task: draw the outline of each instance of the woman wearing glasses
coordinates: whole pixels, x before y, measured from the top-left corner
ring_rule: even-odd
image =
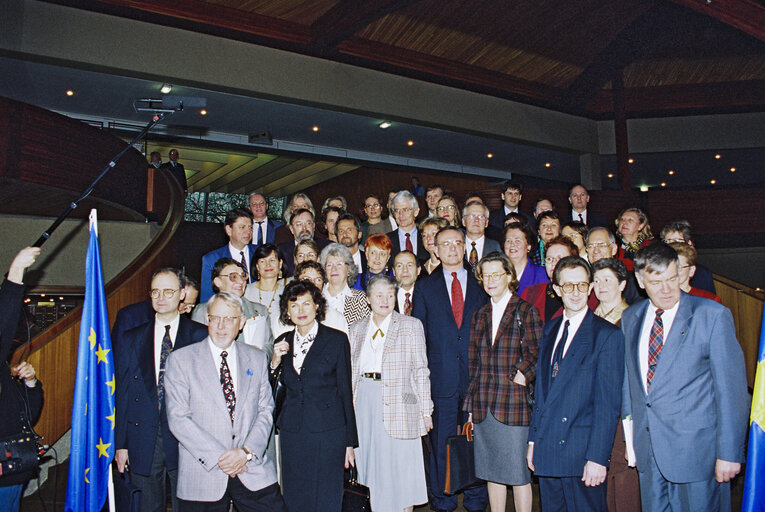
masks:
[[[359,272],[347,247],[338,243],[331,243],[323,249],[320,256],[320,262],[324,268],[327,278],[327,283],[322,292],[326,300],[328,308],[332,309],[343,317],[345,321],[343,332],[348,333],[348,326],[354,322],[368,315],[369,311],[369,306],[363,291],[351,287],[356,283]]]
[[[309,281],[295,280],[288,284],[280,299],[280,309],[283,322],[295,328],[283,334],[276,342],[270,365],[270,374],[273,385],[279,378],[286,389],[286,395],[276,422],[280,432],[282,471],[282,491],[289,512],[319,511],[339,512],[342,506],[343,486],[343,468],[355,463],[353,448],[358,445],[351,385],[350,347],[346,334],[320,324],[324,317],[326,301],[319,289]]]
[[[270,318],[271,328],[275,338],[290,328],[279,321],[279,298],[284,289],[285,281],[282,277],[283,273],[283,264],[277,246],[272,243],[260,245],[253,254],[252,261],[253,278],[255,281],[247,286],[245,296],[248,300],[265,306]]]
[[[532,506],[531,474],[526,464],[528,433],[531,410],[528,399],[530,383],[534,381],[542,324],[538,311],[534,306],[521,299],[516,292],[518,284],[512,265],[506,256],[498,252],[493,252],[480,259],[474,274],[492,300],[475,312],[471,326],[469,353],[469,371],[470,381],[462,409],[470,414],[469,421],[474,422],[475,476],[487,481],[491,512],[504,512],[506,508],[507,485],[513,486],[515,511],[531,512]]]
[[[446,219],[449,225],[460,229],[462,228],[461,215],[456,200],[452,197],[448,195],[444,195],[438,202],[436,209],[436,216]]]
[[[296,244],[293,256],[295,265],[296,265],[305,261],[318,261],[320,250],[315,241],[311,238],[307,239],[301,240]]]
[[[390,221],[390,217],[386,217],[383,221],[382,216],[384,208],[382,198],[376,194],[370,194],[365,197],[362,218],[367,218],[361,225],[362,237],[361,244],[364,244],[368,236],[372,234],[386,234],[394,229]]]
[[[505,227],[503,245],[505,254],[511,262],[519,283],[517,292],[520,296],[528,286],[539,283],[549,281],[544,267],[538,266],[531,261],[530,256],[537,242],[537,238],[532,229],[526,225],[521,223],[511,223]]]

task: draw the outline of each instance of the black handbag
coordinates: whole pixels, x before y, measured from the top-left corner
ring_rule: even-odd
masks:
[[[126,465],[124,472],[121,474],[117,472],[113,480],[115,493],[115,504],[117,512],[140,512],[141,506],[141,501],[142,493],[139,487],[132,483],[132,477],[128,466]]]
[[[354,466],[350,466],[346,473],[342,506],[342,512],[371,512],[371,508],[369,488],[357,482],[357,470]]]
[[[446,464],[444,493],[448,495],[452,495],[469,488],[480,485],[484,482],[475,477],[475,463],[473,439],[473,424],[469,422],[463,426],[462,435],[451,436],[446,439]]]

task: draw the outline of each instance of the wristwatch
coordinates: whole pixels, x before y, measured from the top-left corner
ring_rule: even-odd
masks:
[[[246,461],[248,462],[252,460],[253,456],[253,452],[250,450],[245,446],[244,445],[241,449],[243,450],[246,455]]]

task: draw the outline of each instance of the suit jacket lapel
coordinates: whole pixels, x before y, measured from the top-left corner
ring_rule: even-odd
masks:
[[[510,333],[512,328],[512,324],[515,320],[515,310],[517,309],[519,301],[517,294],[513,293],[508,303],[501,319],[497,333]],[[491,331],[489,331],[489,335],[490,345],[492,340]],[[491,316],[489,316],[489,322],[486,324],[491,327]],[[491,315],[491,309],[489,309],[487,314]]]
[[[662,381],[669,376],[669,368],[672,368],[673,361],[677,356],[682,345],[692,317],[692,311],[690,301],[687,295],[684,292],[681,296],[678,310],[669,332],[664,334],[664,341],[651,385],[652,390],[656,385],[660,386]]]
[[[250,366],[250,358],[246,355],[245,351],[241,349],[244,344],[236,341],[233,343],[238,343],[237,350],[237,380],[235,390],[237,405],[235,412],[234,419],[235,430],[240,431],[238,427],[244,416],[236,411],[244,410],[244,403],[251,399],[249,396],[253,372]],[[258,398],[254,399],[257,404]]]
[[[552,352],[556,337],[562,321],[562,317],[551,319],[548,324],[550,326],[547,339],[543,337],[544,343],[541,344],[538,359],[538,368],[537,385],[542,387],[545,396],[549,396],[548,384],[550,376],[550,363],[552,356]],[[546,330],[549,327],[545,326]]]
[[[155,363],[154,340],[154,324],[155,320],[151,320],[145,327],[139,338],[140,344],[135,348],[137,359],[147,392],[156,407],[158,405],[157,388],[157,380]]]
[[[559,372],[552,385],[548,396],[559,393],[566,388],[568,382],[574,376],[584,357],[589,352],[587,349],[593,342],[593,320],[594,314],[588,310],[567,351],[559,367]]]
[[[384,365],[384,363],[393,347],[394,343],[398,336],[398,332],[400,327],[399,317],[399,313],[393,313],[389,323],[388,332],[384,332],[384,344],[382,360]],[[367,318],[371,318],[370,314]]]
[[[365,341],[365,337],[368,330],[369,324],[371,320],[371,315],[369,315],[359,321],[358,327],[356,332],[358,332],[359,339],[355,345],[353,354],[351,355],[353,363],[358,364],[359,359],[362,348]]]
[[[196,367],[196,372],[203,387],[206,388],[212,402],[228,416],[228,411],[220,382],[220,377],[219,370],[216,366],[209,344],[209,337],[193,348],[196,352],[196,356],[194,360]],[[241,366],[239,370],[241,373]]]
[[[326,343],[324,343],[324,336],[322,336],[322,332],[327,329],[323,324],[319,323],[319,328],[315,339],[304,360],[302,368],[304,370],[312,364],[313,360],[319,357],[326,347]]]

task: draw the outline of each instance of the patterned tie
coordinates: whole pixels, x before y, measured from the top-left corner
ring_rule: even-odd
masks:
[[[412,243],[410,237],[410,233],[406,233],[405,236],[406,238],[405,247],[407,251],[414,252]]]
[[[564,324],[564,329],[561,336],[558,341],[553,357],[551,368],[551,373],[550,384],[554,380],[557,375],[559,371],[561,362],[562,362],[564,349],[568,335],[568,330],[570,325],[570,321],[566,320]]]
[[[469,260],[468,260],[471,267],[475,267],[476,264],[478,260],[478,258],[476,246],[476,242],[472,241],[471,243],[472,247],[469,256]]]
[[[240,251],[241,261],[242,266],[244,267],[244,271],[248,273],[249,274],[247,263],[245,256],[243,251]],[[247,281],[249,282],[249,275]]]
[[[404,310],[404,314],[408,316],[411,316],[412,310],[412,303],[410,299],[411,295],[411,293],[406,291],[405,295]]]
[[[228,364],[226,359],[228,355],[227,351],[221,352],[220,377],[220,383],[221,383],[227,407],[233,425],[234,418],[234,414],[236,403],[236,398],[233,383]]]
[[[461,284],[458,279],[456,272],[451,272],[452,278],[453,278],[451,286],[451,298],[453,315],[458,328],[461,328],[464,306],[464,301]]]
[[[658,364],[659,358],[663,345],[663,323],[661,316],[665,310],[657,309],[654,321],[649,336],[648,362],[647,381],[647,390],[650,389],[651,382],[654,376],[656,365]]]
[[[261,245],[263,242],[263,233],[262,229],[263,229],[262,225],[264,221],[258,221],[255,223],[259,226],[258,227],[257,245]]]
[[[170,333],[170,325],[165,325],[165,333],[162,340],[159,365],[159,374],[157,386],[158,405],[158,409],[161,410],[164,399],[164,377],[166,362],[169,355],[173,348]]]

